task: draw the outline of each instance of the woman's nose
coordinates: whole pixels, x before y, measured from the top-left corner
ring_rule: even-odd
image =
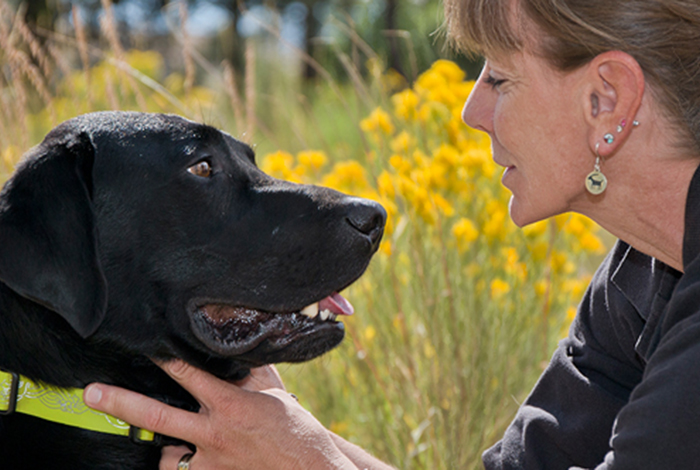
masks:
[[[481,75],[476,82],[466,102],[462,111],[462,119],[464,123],[473,128],[484,132],[491,133],[493,126],[493,111],[495,104],[495,93],[491,90],[489,85],[483,82]]]

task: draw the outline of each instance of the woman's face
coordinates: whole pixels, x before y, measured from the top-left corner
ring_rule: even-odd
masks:
[[[494,161],[505,168],[502,179],[502,184],[512,192],[510,207],[511,218],[520,227],[577,207],[577,203],[588,200],[584,182],[586,176],[593,168],[595,158],[587,147],[584,107],[582,74],[580,70],[564,74],[556,71],[541,58],[525,53],[513,53],[505,60],[488,60],[463,110],[463,120],[467,125],[488,133],[491,138]]]

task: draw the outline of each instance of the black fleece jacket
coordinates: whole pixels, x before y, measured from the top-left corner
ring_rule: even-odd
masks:
[[[500,442],[484,453],[483,462],[487,470],[526,469],[538,470],[563,469],[630,470],[700,469],[700,170],[696,170],[690,186],[686,206],[683,254],[683,274],[619,241],[597,271],[581,303],[568,338],[559,343],[551,361]]]

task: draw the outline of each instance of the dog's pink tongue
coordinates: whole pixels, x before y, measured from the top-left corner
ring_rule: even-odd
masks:
[[[324,299],[319,302],[319,311],[328,310],[332,313],[336,315],[344,315],[348,316],[354,314],[354,309],[350,302],[338,293],[335,293],[330,296]]]

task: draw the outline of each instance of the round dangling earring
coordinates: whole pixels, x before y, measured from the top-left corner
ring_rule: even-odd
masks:
[[[599,154],[599,143],[597,142],[595,147],[596,159],[593,171],[587,175],[585,182],[586,188],[588,192],[594,195],[598,195],[604,192],[607,186],[607,179],[603,173],[601,172],[600,165],[601,158]]]

